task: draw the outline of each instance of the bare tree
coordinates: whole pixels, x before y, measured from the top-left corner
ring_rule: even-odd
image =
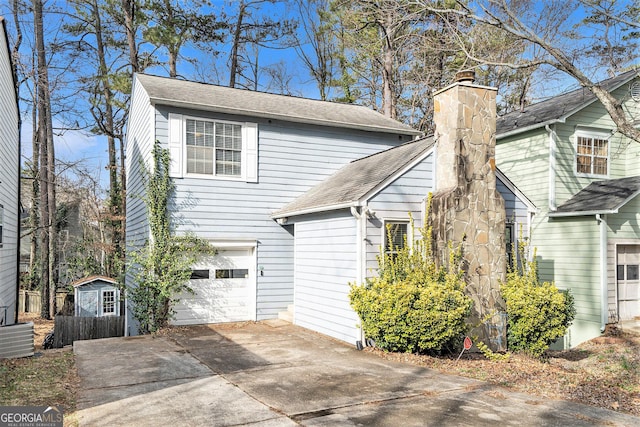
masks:
[[[236,87],[240,85],[254,89],[258,86],[257,76],[259,72],[258,61],[260,52],[258,48],[264,47],[277,48],[277,41],[286,41],[287,37],[291,35],[295,27],[295,21],[284,19],[277,20],[272,17],[259,14],[258,7],[267,3],[275,3],[275,0],[239,0],[234,24],[232,24],[232,34],[231,49],[229,61],[229,87]],[[244,69],[248,66],[251,74],[245,76]],[[239,83],[239,78],[244,78],[243,82]]]
[[[538,55],[534,57],[524,55],[517,61],[502,63],[478,57],[472,59],[488,64],[505,66],[515,69],[522,69],[537,65],[546,65],[563,72],[575,79],[581,86],[591,91],[602,104],[617,127],[618,132],[640,143],[640,129],[636,128],[632,118],[628,116],[623,108],[622,103],[590,76],[594,70],[590,70],[589,56],[597,52],[593,50],[589,51],[587,47],[602,43],[603,33],[610,41],[613,33],[622,31],[626,33],[616,35],[616,40],[621,40],[626,37],[630,42],[637,37],[638,21],[640,9],[627,2],[593,0],[573,1],[548,1],[540,4],[534,1],[509,2],[505,0],[487,0],[474,2],[456,1],[456,8],[447,8],[426,0],[415,0],[410,2],[426,11],[444,16],[451,15],[471,20],[475,24],[483,24],[507,33],[521,41],[529,47],[538,49]],[[576,24],[570,21],[571,13],[580,5],[585,8],[587,19],[581,23]],[[602,52],[609,56],[617,46],[605,40]],[[632,48],[630,60],[638,60],[638,50]],[[591,31],[580,33],[580,29],[587,23],[591,26]],[[612,22],[622,25],[613,26]],[[451,31],[457,31],[452,25]]]

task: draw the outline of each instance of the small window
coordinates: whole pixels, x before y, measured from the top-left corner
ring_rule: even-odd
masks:
[[[385,222],[385,230],[384,243],[385,253],[395,254],[407,244],[408,222]]]
[[[115,290],[103,290],[102,293],[102,307],[103,315],[116,315],[116,294]]]
[[[215,279],[233,279],[248,278],[248,273],[249,275],[248,269],[217,269],[215,272]]]
[[[607,137],[584,134],[577,135],[576,160],[576,171],[579,174],[607,176],[608,174],[609,144]]]
[[[196,269],[191,271],[190,281],[191,280],[196,280],[209,279],[210,277],[210,273],[208,269]]]
[[[4,209],[3,205],[0,204],[0,247],[2,247],[3,243],[3,229],[4,213]]]
[[[626,280],[639,280],[639,265],[627,265],[626,278]]]
[[[507,260],[509,268],[514,268],[513,261],[514,239],[514,224],[508,222],[505,227],[505,236],[506,250]]]

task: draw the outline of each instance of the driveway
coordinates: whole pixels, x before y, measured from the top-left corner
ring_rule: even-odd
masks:
[[[422,367],[388,361],[326,337],[282,321],[267,321],[255,323],[182,327],[165,336],[128,337],[76,342],[74,346],[81,385],[78,401],[78,416],[81,426],[282,426],[485,426],[506,425],[521,426],[640,425],[640,418],[569,402],[548,400],[511,391],[474,380],[444,374]]]

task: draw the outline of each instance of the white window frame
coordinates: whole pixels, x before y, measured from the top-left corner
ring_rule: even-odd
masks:
[[[173,178],[192,177],[203,179],[257,182],[257,152],[258,136],[256,123],[232,121],[198,116],[169,113],[169,144],[171,161],[170,174]],[[216,150],[215,143],[213,149],[213,174],[187,173],[187,146],[186,142],[187,128],[187,120],[192,120],[208,122],[216,124],[228,124],[241,126],[241,146],[240,175],[217,175],[215,155]]]
[[[610,176],[611,164],[611,132],[605,131],[606,130],[576,129],[574,136],[574,174],[579,177],[602,178],[607,178]],[[578,172],[578,156],[587,156],[587,155],[579,153],[579,138],[585,138],[593,140],[607,140],[607,150],[606,163],[607,169],[606,174],[593,173],[594,163],[594,159],[599,158],[605,158],[602,156],[597,156],[593,153],[589,156],[591,160],[590,164],[591,170],[590,172]]]
[[[4,247],[3,246],[4,238],[4,207],[1,203],[0,206],[0,248]]]
[[[117,289],[102,289],[100,293],[100,316],[119,316],[119,293]],[[105,312],[105,294],[112,293],[114,298],[113,305],[113,312]]]
[[[406,225],[406,241],[407,247],[412,248],[413,239],[410,221],[405,219],[393,219],[383,219],[382,236],[382,246],[384,254],[397,253],[388,250],[387,245],[387,225],[401,224]]]

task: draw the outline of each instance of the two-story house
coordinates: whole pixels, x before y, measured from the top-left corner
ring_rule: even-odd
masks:
[[[432,138],[417,138],[420,133],[365,107],[247,91],[141,74],[135,76],[127,136],[128,199],[127,204],[127,244],[130,251],[142,246],[149,236],[145,206],[139,196],[143,193],[141,161],[149,163],[154,140],[171,151],[171,174],[176,189],[172,212],[177,233],[191,232],[209,240],[219,250],[216,256],[203,258],[193,269],[190,285],[196,293],[179,296],[174,324],[188,324],[271,319],[291,306],[295,323],[353,344],[362,339],[357,316],[348,304],[349,283],[361,283],[365,277],[376,274],[376,254],[391,247],[385,227],[392,226],[394,244],[399,244],[409,232],[409,213],[414,217],[416,227],[422,226],[427,196],[437,188],[437,148]],[[493,181],[504,200],[502,219],[527,233],[535,207],[497,170],[498,181]],[[136,325],[129,315],[127,333],[136,334]],[[496,174],[487,157],[483,164]],[[495,104],[491,121],[495,129]]]
[[[600,334],[607,324],[637,318],[640,314],[640,151],[640,142],[630,140],[616,132],[616,127],[599,101],[586,89],[578,89],[530,106],[502,117],[497,122],[496,158],[498,166],[509,178],[538,208],[531,229],[531,247],[536,249],[541,280],[554,281],[558,287],[571,290],[575,298],[577,316],[565,340],[565,346],[571,347]],[[636,69],[599,83],[619,100],[626,115],[640,125],[640,78]]]
[[[11,55],[8,43],[5,20],[0,16],[0,191],[0,327],[16,323],[18,319],[18,306],[17,302],[18,288],[18,247],[19,219],[19,184],[20,162],[19,127],[19,118],[16,89],[11,62]]]

